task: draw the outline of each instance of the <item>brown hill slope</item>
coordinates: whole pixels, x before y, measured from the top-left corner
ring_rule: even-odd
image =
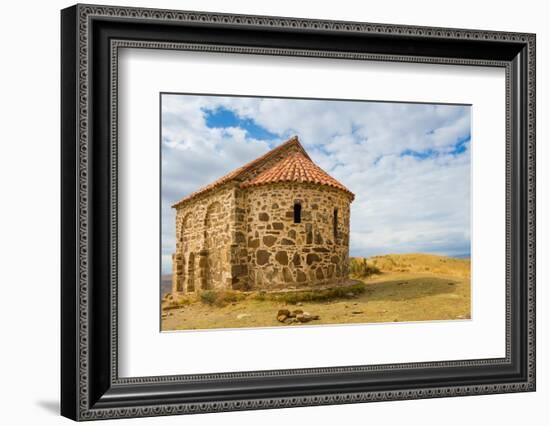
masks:
[[[410,254],[391,254],[366,258],[366,264],[384,273],[389,272],[429,273],[467,278],[470,277],[471,264],[470,259],[461,259],[429,254],[415,253]],[[351,258],[353,272],[353,262],[359,262],[364,258]]]

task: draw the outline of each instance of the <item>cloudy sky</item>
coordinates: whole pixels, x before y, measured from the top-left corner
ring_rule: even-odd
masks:
[[[321,167],[355,193],[356,197],[352,204],[350,256],[367,256],[379,254],[419,252],[458,256],[470,255],[470,106],[426,104],[208,96],[162,94],[162,136],[161,140],[162,170],[162,273],[171,272],[171,256],[175,248],[175,214],[170,205],[181,198],[273,148],[296,134],[313,160]]]

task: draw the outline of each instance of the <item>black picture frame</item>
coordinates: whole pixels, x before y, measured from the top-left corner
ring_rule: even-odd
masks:
[[[286,407],[529,391],[535,391],[535,38],[533,34],[271,17],[87,5],[76,5],[61,11],[61,97],[62,101],[61,132],[62,251],[61,282],[61,414],[75,420],[83,420]],[[506,354],[505,358],[367,366],[329,366],[315,369],[263,371],[182,376],[119,378],[117,371],[117,215],[116,123],[117,49],[124,46],[138,48],[215,50],[246,54],[291,55],[349,59],[503,67],[506,71],[506,230]]]

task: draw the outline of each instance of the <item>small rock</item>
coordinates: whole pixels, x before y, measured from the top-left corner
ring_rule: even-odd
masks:
[[[289,315],[290,317],[290,311],[287,309],[279,309],[277,313],[277,317],[283,315],[288,317]]]
[[[310,321],[311,321],[311,319],[302,314],[298,315],[296,317],[297,320],[303,323]]]
[[[312,315],[306,312],[296,315],[296,320],[297,320],[302,323],[310,322],[310,321],[319,319],[319,316],[317,315]]]
[[[278,321],[281,322],[285,322],[286,319],[289,318],[287,315],[278,315],[277,318]]]
[[[237,315],[237,319],[244,319],[252,316],[250,315],[252,314],[243,313]]]
[[[355,297],[355,294],[353,292],[349,292],[345,294],[347,295],[346,296],[351,298]]]
[[[295,305],[300,306],[304,305],[303,304],[302,302],[299,302]]]

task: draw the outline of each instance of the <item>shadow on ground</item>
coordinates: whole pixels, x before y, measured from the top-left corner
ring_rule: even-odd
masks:
[[[365,293],[370,301],[394,301],[409,300],[418,298],[443,294],[453,293],[456,285],[461,281],[431,277],[429,278],[423,277],[422,278],[404,279],[391,281],[367,283],[367,287]]]
[[[51,414],[59,415],[60,413],[60,409],[59,402],[56,400],[51,400],[47,401],[36,401],[36,405],[40,407]]]

